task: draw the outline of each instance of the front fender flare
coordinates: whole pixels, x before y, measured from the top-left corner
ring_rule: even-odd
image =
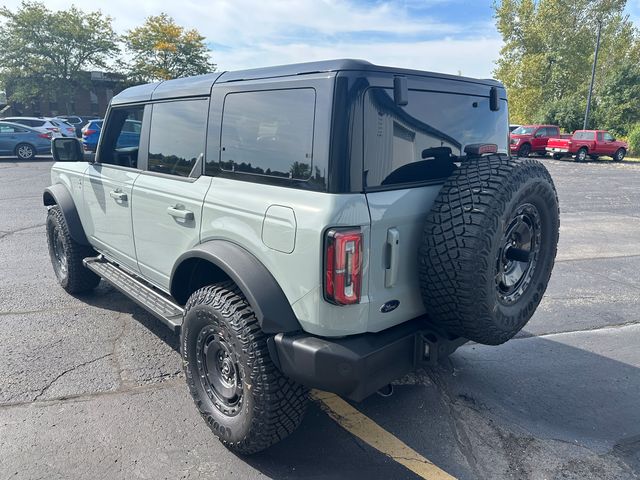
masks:
[[[211,240],[197,246],[181,255],[177,260],[172,270],[170,283],[171,287],[171,292],[175,297],[176,287],[175,276],[182,263],[189,259],[197,258],[211,263],[220,269],[239,287],[255,314],[263,332],[269,334],[294,332],[302,329],[292,309],[289,301],[278,283],[268,270],[255,256],[245,249],[234,243],[222,240]]]
[[[46,188],[43,194],[43,205],[48,206],[57,205],[61,211],[70,233],[73,240],[82,245],[89,245],[79,216],[71,194],[65,186],[61,184],[56,184]]]

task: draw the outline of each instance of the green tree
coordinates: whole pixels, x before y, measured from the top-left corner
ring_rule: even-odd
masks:
[[[9,101],[32,102],[39,96],[55,100],[70,114],[70,104],[76,89],[89,81],[84,73],[87,69],[107,68],[108,62],[120,52],[117,45],[118,38],[113,29],[111,17],[103,15],[100,11],[85,13],[73,6],[66,10],[53,12],[42,3],[25,1],[15,12],[5,7],[0,8],[0,74],[0,80],[9,95]]]
[[[627,136],[632,125],[640,121],[640,65],[636,63],[624,63],[607,75],[604,80],[601,88],[597,97],[598,102],[594,113],[598,121],[598,125],[612,131],[618,135]]]
[[[504,44],[494,73],[505,85],[509,91],[511,119],[516,123],[545,122],[556,123],[568,130],[581,128],[589,83],[598,21],[602,22],[602,38],[597,71],[594,95],[594,105],[604,101],[602,87],[606,77],[613,74],[626,62],[633,61],[638,42],[637,30],[623,12],[627,0],[504,0],[493,3],[497,27],[503,38]],[[635,63],[639,62],[640,58],[635,58]]]
[[[176,24],[173,18],[162,12],[159,16],[149,16],[143,25],[127,32],[123,39],[132,59],[128,66],[129,74],[133,79],[144,82],[162,80],[207,73],[215,71],[216,67],[211,61],[209,55],[209,50],[204,42],[205,38],[195,29],[188,30]]]

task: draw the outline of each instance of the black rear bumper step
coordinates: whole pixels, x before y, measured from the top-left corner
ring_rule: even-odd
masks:
[[[149,285],[143,280],[129,273],[115,264],[107,260],[101,255],[96,257],[84,258],[83,265],[101,277],[131,299],[153,314],[175,332],[178,333],[182,324],[183,308],[166,295]]]
[[[396,379],[422,365],[432,365],[455,351],[458,347],[467,342],[465,338],[448,336],[430,326],[426,319],[419,318],[377,333],[369,333],[338,339],[322,338],[307,334],[277,334],[273,339],[272,357],[284,374],[294,380],[311,388],[316,388],[341,395],[355,401],[360,401]]]

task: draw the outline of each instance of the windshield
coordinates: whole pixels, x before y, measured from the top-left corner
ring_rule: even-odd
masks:
[[[521,126],[512,131],[512,134],[519,135],[529,135],[534,133],[535,127],[527,126]]]

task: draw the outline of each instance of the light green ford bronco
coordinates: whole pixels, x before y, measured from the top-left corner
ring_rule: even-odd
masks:
[[[546,289],[555,258],[559,224],[557,196],[548,172],[539,162],[508,157],[508,107],[504,88],[499,82],[377,66],[362,61],[340,60],[198,76],[133,87],[114,97],[106,115],[95,155],[88,156],[75,138],[54,139],[52,183],[44,192],[49,250],[59,284],[70,293],[92,290],[103,278],[179,333],[187,383],[198,409],[222,443],[243,454],[261,451],[291,433],[303,418],[309,388],[324,389],[358,402],[418,366],[435,362],[468,340],[497,345],[514,336],[530,319]]]

